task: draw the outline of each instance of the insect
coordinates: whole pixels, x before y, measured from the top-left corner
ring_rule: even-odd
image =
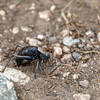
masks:
[[[30,63],[31,62],[35,60],[37,60],[37,62],[35,70],[35,76],[36,78],[36,74],[38,70],[39,66],[40,64],[41,66],[41,61],[48,60],[50,57],[43,53],[38,50],[38,47],[34,46],[30,46],[24,47],[19,45],[17,46],[16,47],[14,51],[6,65],[3,71],[4,73],[4,71],[9,64],[12,58],[15,57],[16,57],[16,60],[15,60],[17,64],[17,66],[23,65],[22,64],[24,60],[25,60]],[[22,48],[16,55],[16,51],[18,47],[22,47]]]

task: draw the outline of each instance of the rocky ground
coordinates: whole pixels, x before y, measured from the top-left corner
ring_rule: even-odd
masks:
[[[76,100],[100,100],[100,55],[100,5],[99,0],[0,0],[0,62],[0,71],[7,62],[9,57],[12,53],[15,47],[20,44],[20,45],[27,46],[29,45],[38,46],[40,51],[50,55],[50,59],[47,63],[43,63],[43,67],[44,71],[39,71],[35,80],[34,75],[35,62],[29,65],[25,66],[16,67],[15,59],[13,59],[8,67],[3,74],[6,77],[11,80],[14,84],[14,86],[18,100]]]

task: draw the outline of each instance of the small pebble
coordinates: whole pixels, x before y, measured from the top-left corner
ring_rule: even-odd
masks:
[[[32,28],[30,28],[27,26],[21,26],[21,30],[25,32],[33,31],[30,29]]]
[[[29,45],[34,46],[42,45],[42,44],[39,40],[32,38],[27,37],[26,40],[27,42],[28,40]]]
[[[40,34],[37,36],[37,39],[42,40],[44,39],[44,35]]]
[[[39,12],[39,16],[42,20],[43,19],[47,21],[50,21],[50,16],[51,14],[49,10],[47,10]]]
[[[88,30],[85,34],[88,36],[94,36],[94,32],[90,30]]]
[[[19,32],[19,28],[17,27],[12,27],[14,28],[10,31],[14,34],[17,34]]]
[[[72,15],[71,12],[68,11],[67,13],[67,17],[70,18],[71,18]]]
[[[65,29],[63,31],[62,29],[61,35],[64,37],[68,35],[70,33],[69,30]]]
[[[66,72],[68,73],[63,73],[63,76],[64,78],[69,76],[70,72]]]
[[[65,37],[63,40],[63,44],[67,46],[71,46],[80,42],[79,39],[72,39],[72,37],[68,36],[69,37]]]
[[[79,61],[82,57],[79,53],[75,52],[73,52],[72,55],[75,61]]]
[[[16,4],[11,4],[10,6],[9,4],[9,9],[11,9],[12,10],[16,8]]]
[[[54,12],[55,8],[56,10],[56,5],[52,5],[50,8],[50,11]]]
[[[0,14],[2,17],[6,15],[6,12],[4,10],[0,10]]]
[[[84,87],[87,88],[89,84],[88,80],[82,80],[84,81],[79,81],[79,84]]]
[[[60,18],[61,17],[57,18],[57,22],[59,22],[59,23],[63,20]]]
[[[0,65],[0,72],[2,72],[4,68],[4,66]]]
[[[70,52],[70,49],[68,48],[69,47],[63,46],[63,52],[66,53]]]
[[[98,40],[100,43],[100,31],[97,35]]]
[[[74,100],[90,100],[91,98],[92,97],[88,94],[77,93],[79,94],[74,94],[73,97]]]
[[[79,74],[74,74],[73,77],[74,81],[75,80],[79,78]]]
[[[66,63],[70,61],[71,61],[72,57],[71,54],[66,54],[61,58],[61,62]]]
[[[61,56],[62,54],[62,48],[60,47],[54,47],[54,56]]]

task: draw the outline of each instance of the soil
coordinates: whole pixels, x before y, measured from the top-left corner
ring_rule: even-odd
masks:
[[[89,56],[89,57],[88,61],[86,58],[85,64],[87,64],[87,67],[82,67],[82,59],[78,62],[72,61],[72,66],[68,66],[67,64],[63,65],[62,63],[59,65],[60,59],[61,58],[52,57],[51,61],[48,63],[50,63],[45,70],[47,71],[46,73],[51,71],[51,70],[57,66],[59,66],[59,68],[57,68],[51,76],[45,75],[40,71],[38,72],[36,80],[34,77],[33,65],[23,66],[19,68],[15,68],[22,71],[28,75],[32,79],[29,83],[24,86],[20,86],[17,84],[15,84],[16,92],[17,92],[18,100],[74,100],[73,98],[73,94],[79,93],[83,93],[90,94],[91,96],[91,100],[100,100],[100,58],[99,53],[93,53],[85,54],[84,52],[83,56],[85,55]],[[61,39],[62,39],[59,34],[64,29],[68,27],[65,21],[61,15],[61,13],[62,9],[72,0],[0,0],[0,9],[3,9],[6,13],[5,17],[0,16],[0,48],[2,49],[2,53],[3,55],[7,53],[9,49],[14,49],[17,44],[20,44],[25,46],[29,44],[27,43],[26,38],[29,37],[35,37],[39,34],[44,34],[45,37],[47,35],[45,34],[49,31],[51,36],[55,36],[59,39],[55,41],[57,42],[55,43],[61,43]],[[68,18],[70,25],[69,25],[70,30],[75,31],[77,30],[83,34],[79,36],[85,38],[88,42],[89,38],[85,36],[85,31],[89,30],[89,29],[94,31],[95,33],[95,45],[89,44],[92,46],[88,49],[95,50],[99,50],[100,47],[98,42],[97,41],[97,34],[100,30],[100,24],[97,16],[100,15],[100,4],[99,0],[73,0],[73,1],[70,6],[69,6],[64,10],[65,16],[69,11],[72,15],[72,18]],[[45,10],[49,10],[52,5],[56,5],[56,9],[55,10],[52,14],[50,21],[45,21],[39,17],[38,13]],[[79,85],[79,80],[88,80],[90,85],[86,88]],[[28,9],[32,3],[35,3],[36,7],[33,13],[31,13]],[[13,34],[10,30],[14,27],[19,27],[19,32],[17,34]],[[27,32],[23,32],[20,28],[22,26],[28,26],[31,30]],[[47,42],[48,38],[44,38],[46,39],[42,41],[44,45],[50,46],[50,45],[54,43],[49,43]],[[79,78],[75,80],[71,77],[75,74],[79,74]],[[68,71],[69,73],[68,77],[64,78],[62,73],[67,73]],[[12,5],[14,4],[17,6],[13,9],[9,9],[10,5]],[[61,18],[61,22],[57,22],[57,18]],[[9,67],[14,66],[14,63],[12,62]],[[2,62],[5,65],[7,61],[6,60]],[[52,52],[50,56],[53,56]],[[75,36],[77,36],[76,33]],[[73,47],[72,50],[73,52]]]

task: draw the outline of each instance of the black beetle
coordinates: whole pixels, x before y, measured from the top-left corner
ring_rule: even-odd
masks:
[[[16,57],[16,60],[17,66],[20,66],[23,62],[25,60],[30,63],[31,62],[35,60],[38,60],[37,63],[35,70],[35,77],[38,70],[39,65],[41,62],[41,61],[50,59],[48,58],[50,57],[46,55],[38,50],[38,47],[34,46],[29,46],[25,47],[18,45],[17,45],[12,55],[6,65],[3,71],[3,73],[5,69],[8,65],[12,58],[12,57]],[[15,54],[18,47],[22,47],[22,49],[17,53],[19,54]]]

